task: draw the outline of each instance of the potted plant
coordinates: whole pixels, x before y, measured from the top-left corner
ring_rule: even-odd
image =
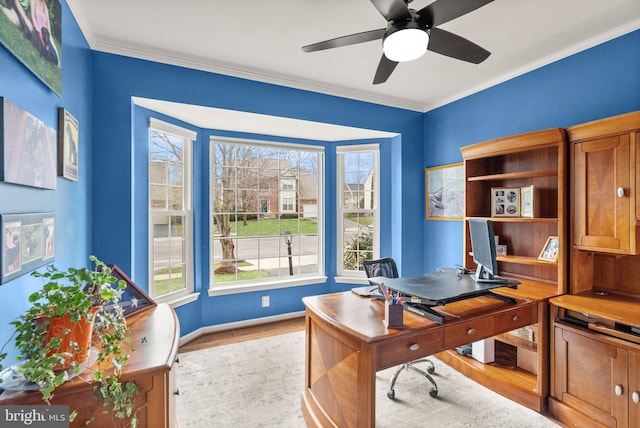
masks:
[[[111,411],[118,418],[129,418],[132,426],[138,425],[133,401],[138,387],[132,382],[121,382],[120,375],[128,360],[131,348],[125,344],[130,341],[130,334],[123,311],[119,304],[120,298],[126,285],[124,281],[114,278],[109,267],[92,255],[89,260],[95,265],[94,269],[82,268],[69,268],[64,272],[49,264],[45,272],[32,272],[32,276],[43,279],[43,288],[29,296],[31,306],[16,320],[11,323],[15,328],[15,345],[20,355],[16,369],[26,380],[36,384],[47,404],[54,395],[55,390],[67,380],[91,366],[96,384],[96,393],[104,400],[105,412]],[[69,416],[74,419],[76,411]],[[0,360],[7,355],[2,353]]]

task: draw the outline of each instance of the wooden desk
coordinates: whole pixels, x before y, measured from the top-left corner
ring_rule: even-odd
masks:
[[[487,297],[480,297],[450,304],[443,307],[446,312],[446,320],[442,325],[404,310],[404,329],[388,329],[383,325],[384,307],[382,301],[360,297],[348,292],[302,298],[306,308],[306,322],[305,390],[302,395],[302,411],[307,425],[311,427],[375,427],[375,372],[437,353],[444,350],[486,338],[534,323],[537,317],[537,304],[531,300],[518,300],[518,304],[510,304]]]
[[[131,332],[131,345],[135,350],[131,355],[122,375],[124,381],[132,380],[141,388],[142,392],[139,396],[137,415],[139,420],[139,427],[163,427],[167,428],[176,426],[175,401],[176,382],[175,371],[171,370],[176,360],[179,342],[179,324],[174,310],[165,303],[133,315],[127,319]],[[92,427],[106,427],[126,425],[112,415],[103,413],[103,401],[95,397],[93,389],[95,383],[92,378],[93,370],[87,371],[56,389],[51,404],[70,405],[70,411],[76,410],[78,414],[71,427],[85,426],[86,422],[93,419]],[[4,391],[0,396],[0,405],[17,405],[24,404],[45,405],[41,394],[37,391],[20,392],[14,391]]]

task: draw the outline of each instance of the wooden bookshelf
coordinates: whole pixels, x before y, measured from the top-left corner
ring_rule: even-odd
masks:
[[[566,133],[561,129],[549,129],[475,144],[461,149],[465,167],[464,266],[475,270],[468,224],[468,218],[490,218],[501,245],[507,245],[507,254],[498,258],[499,275],[522,281],[518,289],[500,289],[501,293],[515,297],[532,299],[538,302],[537,322],[529,327],[535,332],[533,341],[510,334],[499,335],[494,338],[500,345],[512,349],[513,360],[510,364],[482,363],[453,351],[437,354],[442,360],[481,384],[511,399],[539,412],[546,410],[549,388],[549,299],[567,292],[568,276],[568,158]],[[534,208],[532,217],[512,217],[492,215],[492,188],[518,188],[534,185]],[[558,236],[561,251],[556,262],[549,262],[537,259],[549,236]],[[518,361],[526,356],[528,361]]]

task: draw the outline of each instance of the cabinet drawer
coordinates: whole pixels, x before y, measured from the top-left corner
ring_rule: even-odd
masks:
[[[442,350],[441,328],[436,330],[402,337],[391,342],[387,342],[379,347],[379,363],[375,370],[380,370],[400,364],[412,361],[438,352]]]
[[[493,330],[493,317],[484,317],[478,319],[465,322],[445,328],[444,341],[445,349],[449,349],[486,338],[494,335]]]
[[[534,315],[535,306],[529,306],[520,308],[500,314],[495,316],[494,321],[495,330],[493,334],[499,334],[510,331],[515,329],[533,324],[536,322]]]

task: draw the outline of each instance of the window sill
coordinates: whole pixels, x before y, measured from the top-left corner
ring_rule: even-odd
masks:
[[[358,284],[364,285],[368,285],[369,283],[368,279],[365,277],[358,277],[342,276],[338,276],[333,278],[336,283]]]
[[[169,296],[164,296],[154,300],[158,303],[167,303],[174,308],[185,305],[192,302],[198,300],[200,293],[198,292],[196,293],[192,293]]]
[[[234,294],[259,291],[298,286],[326,283],[328,277],[324,276],[313,276],[311,277],[298,278],[290,280],[283,280],[275,282],[272,281],[259,283],[255,282],[248,284],[220,285],[208,290],[209,297],[216,296]]]

